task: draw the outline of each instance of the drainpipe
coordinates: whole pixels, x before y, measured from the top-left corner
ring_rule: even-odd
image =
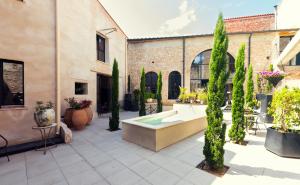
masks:
[[[59,0],[56,0],[55,3],[55,64],[56,78],[55,76],[56,84],[56,123],[58,124],[58,128],[60,127],[61,123],[60,119],[61,119],[61,90],[60,71],[60,36],[59,29],[60,31],[59,22]],[[57,134],[59,133],[59,129],[57,129]]]
[[[187,39],[183,38],[182,42],[182,46],[183,50],[182,48],[183,60],[183,68],[182,71],[183,69],[182,75],[183,73],[182,77],[183,75],[183,87],[185,87],[185,56],[186,44],[186,40]]]
[[[250,65],[251,61],[251,45],[252,33],[249,34],[248,43],[248,67]]]

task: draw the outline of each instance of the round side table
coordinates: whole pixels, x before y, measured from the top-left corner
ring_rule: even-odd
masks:
[[[44,147],[43,147],[39,149],[35,149],[38,151],[43,151],[45,156],[47,150],[48,150],[57,146],[54,142],[50,141],[48,141],[50,135],[52,130],[56,128],[57,127],[57,123],[52,123],[51,125],[43,127],[35,126],[32,127],[33,130],[39,130],[41,134],[42,141],[44,142]],[[47,146],[48,143],[52,143],[54,145],[50,146]]]

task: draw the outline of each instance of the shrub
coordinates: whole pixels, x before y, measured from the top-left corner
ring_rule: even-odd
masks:
[[[179,87],[180,89],[180,93],[178,97],[179,101],[182,103],[183,103],[187,102],[188,98],[189,98],[187,92],[186,94],[187,89],[183,87]]]
[[[300,88],[289,89],[285,87],[285,88],[275,91],[271,105],[269,109],[269,112],[274,118],[275,127],[280,130],[284,132],[294,131],[294,127],[296,126],[300,126]]]
[[[119,96],[119,73],[118,64],[116,60],[117,59],[114,59],[112,75],[112,104],[111,109],[112,115],[109,120],[109,127],[111,131],[114,131],[119,129],[119,104],[118,100]]]
[[[163,73],[159,72],[157,83],[157,92],[156,96],[157,100],[157,110],[158,114],[160,112],[162,112],[162,97],[161,93],[162,89],[162,74]]]
[[[273,86],[271,82],[267,81],[266,84],[266,91],[267,93],[271,93],[272,91]],[[268,71],[271,72],[273,72],[273,66],[274,65],[270,64],[269,69]]]
[[[262,87],[263,83],[262,85],[262,79],[259,74],[258,72],[256,75],[257,89],[258,93],[262,93],[263,91]]]
[[[143,116],[146,115],[145,104],[145,72],[143,67],[141,74],[140,89],[140,100],[139,104],[140,102],[139,112],[139,116]]]
[[[247,107],[251,108],[253,109],[255,105],[253,96],[254,90],[253,73],[253,69],[251,63],[248,69],[247,78],[247,86],[246,103]]]
[[[244,116],[244,93],[243,86],[245,78],[244,62],[245,58],[245,45],[242,45],[238,53],[237,58],[235,62],[235,72],[233,80],[233,88],[232,109],[232,125],[230,130],[229,131],[229,136],[232,141],[236,143],[242,143],[244,139],[245,135]],[[249,73],[251,72],[249,68]],[[252,77],[252,75],[249,76]],[[252,96],[252,91],[251,94]]]
[[[208,94],[208,106],[206,110],[207,116],[208,126],[205,132],[205,144],[203,149],[203,153],[205,156],[206,165],[211,169],[216,170],[220,170],[224,168],[224,149],[225,139],[226,125],[223,121],[223,113],[221,107],[224,102],[225,98],[225,85],[229,75],[226,70],[228,64],[227,60],[228,38],[226,34],[225,27],[222,14],[220,14],[218,19],[214,33],[214,42],[209,65],[209,69],[210,77],[209,75]]]
[[[144,95],[145,99],[146,100],[151,98],[152,99],[156,99],[156,95],[154,93],[150,92],[145,92],[145,97]]]

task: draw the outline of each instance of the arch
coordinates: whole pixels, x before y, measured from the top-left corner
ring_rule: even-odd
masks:
[[[209,65],[212,49],[208,49],[198,54],[193,61],[191,66],[190,83],[190,90],[191,92],[194,91],[199,88],[204,88],[207,86],[209,79]],[[233,56],[229,53],[227,53],[228,61],[228,65],[227,70],[230,71],[230,77],[228,78],[232,78],[233,75],[231,75],[235,72],[235,68],[234,66],[235,60]]]
[[[176,71],[172,71],[169,75],[168,82],[168,99],[177,99],[179,95],[180,91],[179,87],[181,86],[181,76],[180,72]]]
[[[152,71],[151,72],[147,72],[145,75],[145,81],[146,91],[149,92],[156,93],[157,87],[157,81],[158,77],[157,73],[156,73]]]

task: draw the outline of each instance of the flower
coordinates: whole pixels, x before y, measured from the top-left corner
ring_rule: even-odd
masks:
[[[285,73],[278,71],[262,71],[264,72],[259,72],[259,73],[262,77],[263,78],[267,80],[271,83],[272,83],[274,87],[285,77]]]

